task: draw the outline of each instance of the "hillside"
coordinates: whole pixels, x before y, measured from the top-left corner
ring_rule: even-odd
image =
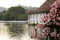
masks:
[[[3,12],[5,10],[6,12],[7,8],[1,7],[0,7],[0,12]]]

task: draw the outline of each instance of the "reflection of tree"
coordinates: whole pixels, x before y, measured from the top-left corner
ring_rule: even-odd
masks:
[[[23,25],[25,24],[19,23],[6,23],[7,27],[8,25],[9,34],[12,36],[16,36],[22,34],[24,30],[24,26]]]

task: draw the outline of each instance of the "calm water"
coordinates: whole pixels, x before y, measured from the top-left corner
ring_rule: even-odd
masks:
[[[9,23],[0,23],[0,40],[34,40],[30,38],[28,31],[28,25],[26,23],[22,23],[14,22],[15,23],[11,22]]]

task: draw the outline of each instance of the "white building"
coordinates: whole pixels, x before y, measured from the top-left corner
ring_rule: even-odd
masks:
[[[50,9],[50,5],[55,1],[53,0],[49,1],[51,0],[46,0],[46,2],[44,2],[44,4],[38,8],[34,10],[30,10],[28,13],[28,23],[31,24],[41,24],[42,23],[41,18],[42,17],[46,15],[48,14],[46,13],[48,13]]]
[[[31,24],[41,24],[42,22],[41,18],[45,15],[47,14],[45,13],[37,13],[39,14],[36,13],[34,14],[28,14],[28,23]]]

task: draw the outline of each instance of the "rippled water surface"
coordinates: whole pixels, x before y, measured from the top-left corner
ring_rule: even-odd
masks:
[[[31,39],[29,34],[28,31],[28,25],[25,23],[21,23],[15,22],[17,23],[0,23],[0,40],[34,40],[32,39]]]

